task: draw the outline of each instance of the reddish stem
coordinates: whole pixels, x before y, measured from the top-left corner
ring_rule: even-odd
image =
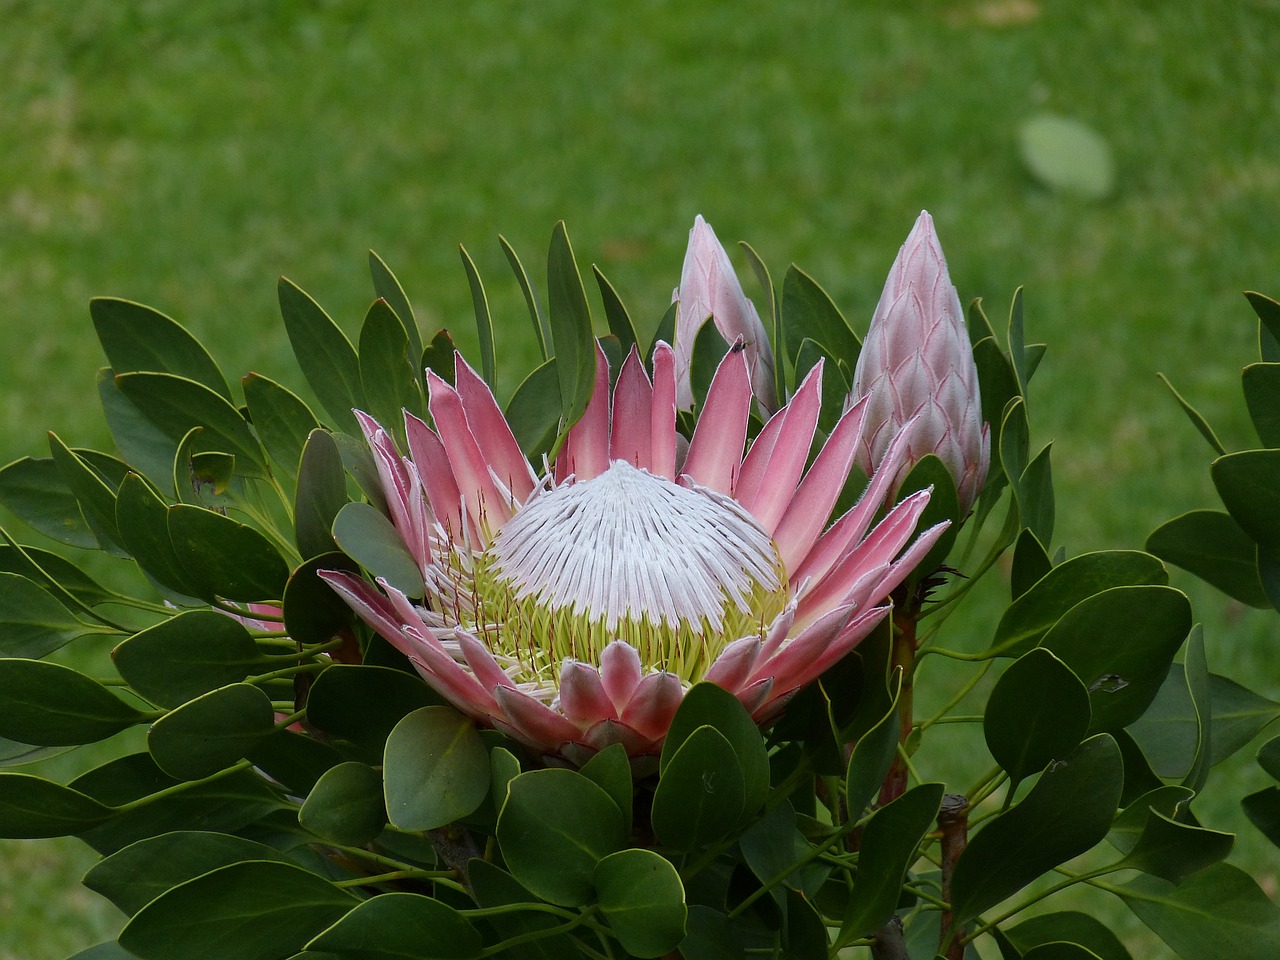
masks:
[[[949,904],[952,898],[951,885],[955,865],[967,845],[968,801],[966,797],[956,794],[949,794],[944,797],[937,819],[941,834],[942,897]],[[963,940],[963,928],[955,927],[953,915],[950,909],[945,909],[941,916],[940,948],[947,960],[963,960],[965,946]]]

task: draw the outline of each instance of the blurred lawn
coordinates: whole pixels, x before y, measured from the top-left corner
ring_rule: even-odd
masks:
[[[823,283],[857,329],[864,330],[893,256],[921,207],[932,211],[962,297],[984,296],[990,316],[1003,319],[1013,288],[1025,284],[1029,338],[1051,344],[1029,396],[1036,442],[1054,441],[1059,543],[1069,551],[1140,544],[1148,531],[1174,513],[1215,502],[1206,469],[1209,451],[1153,376],[1160,369],[1213,421],[1229,447],[1253,443],[1239,395],[1238,368],[1254,358],[1254,322],[1239,290],[1280,294],[1280,60],[1275,55],[1280,6],[1239,0],[1082,4],[1070,0],[891,3],[388,4],[364,0],[45,2],[0,1],[0,462],[43,451],[45,428],[83,446],[106,443],[92,378],[101,360],[84,305],[91,294],[126,296],[174,314],[210,345],[230,376],[257,369],[300,389],[275,308],[274,276],[282,272],[304,286],[351,331],[370,299],[364,251],[377,248],[408,288],[425,329],[448,324],[465,350],[472,344],[470,299],[455,247],[464,243],[484,273],[500,329],[500,379],[506,396],[534,353],[521,300],[495,239],[503,232],[537,277],[553,222],[565,218],[581,261],[602,266],[641,325],[653,326],[670,298],[694,214],[703,213],[725,241],[748,239],[780,276],[793,259]],[[59,958],[106,935],[116,921],[71,884],[88,859],[46,844],[0,844],[0,957]],[[1093,204],[1045,192],[1024,173],[1015,148],[1019,122],[1042,110],[1078,117],[1111,141],[1120,174],[1113,198]],[[1262,639],[1274,628],[1195,590],[1215,666],[1280,695],[1280,674]],[[1258,870],[1268,854],[1244,825],[1245,860]]]

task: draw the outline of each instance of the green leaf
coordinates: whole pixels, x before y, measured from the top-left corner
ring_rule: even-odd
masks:
[[[1280,481],[1280,450],[1250,450],[1221,456],[1212,463],[1210,470],[1217,491],[1228,511],[1249,537],[1261,546],[1274,553],[1280,550]]]
[[[1163,373],[1159,373],[1158,377],[1174,397],[1181,407],[1188,418],[1216,453],[1220,456],[1226,453],[1225,448],[1208,422],[1176,389]]]
[[[606,791],[622,813],[624,821],[629,827],[632,819],[633,795],[634,789],[630,762],[625,749],[621,744],[614,743],[600,751],[582,766],[580,772]],[[518,762],[515,767],[515,773],[519,772]]]
[[[210,871],[241,861],[287,861],[282,853],[262,843],[227,834],[203,831],[176,831],[138,841],[116,852],[94,865],[82,880],[85,886],[109,900],[123,912],[131,916],[164,892]]]
[[[1280,304],[1273,299],[1252,291],[1248,291],[1243,294],[1249,302],[1259,320],[1260,354],[1265,361],[1274,361],[1280,358],[1280,349],[1276,349],[1280,336]],[[1270,338],[1270,349],[1266,338]]]
[[[1180,822],[1158,811],[1153,810],[1148,813],[1136,844],[1119,863],[1124,867],[1139,870],[1178,884],[1192,874],[1222,860],[1229,854],[1234,841],[1234,835]]]
[[[97,389],[101,406],[112,437],[123,458],[137,471],[157,482],[166,482],[171,475],[176,442],[151,422],[121,391],[115,379],[115,372],[110,368],[100,368],[97,373]]]
[[[958,861],[952,879],[952,905],[956,924],[964,923],[990,909],[1054,867],[1090,849],[1106,836],[1119,801],[1123,772],[1120,750],[1112,737],[1102,733],[1083,742],[1068,758],[1050,765],[1021,802],[989,821],[972,837]]]
[[[556,358],[551,358],[533,370],[518,387],[507,406],[505,416],[523,453],[532,460],[537,460],[543,454],[551,451],[559,431],[562,406]]]
[[[654,352],[658,342],[663,342],[669,345],[673,344],[678,311],[678,301],[673,301],[666,309],[660,319],[645,357],[646,368],[652,369]]]
[[[565,426],[572,426],[583,414],[594,390],[596,367],[596,348],[587,300],[563,220],[554,229],[548,256],[548,297],[551,329]]]
[[[1006,932],[1007,937],[1019,950],[1026,952],[1041,944],[1064,942],[1073,942],[1084,946],[1102,960],[1132,960],[1130,954],[1116,935],[1105,925],[1090,914],[1073,911],[1063,911],[1041,915],[1027,919]]]
[[[244,626],[228,615],[210,610],[194,610],[179,614],[134,635],[115,648],[112,655],[116,668],[133,689],[156,704],[168,707],[177,706],[220,687],[239,682],[254,672],[265,672],[267,661]]]
[[[795,366],[800,345],[807,338],[823,346],[829,354],[842,360],[852,368],[856,362],[861,348],[861,342],[827,292],[803,270],[792,263],[784,278],[780,306],[781,320],[788,357]]]
[[[647,849],[627,849],[606,856],[595,866],[594,881],[601,910],[623,947],[629,954],[641,958],[659,958],[676,949],[684,937],[687,914],[683,885],[673,865],[659,854]]]
[[[435,899],[413,893],[392,892],[379,895],[363,902],[306,945],[307,949],[327,956],[346,957],[355,960],[462,960],[480,955],[483,943],[477,930],[453,908]]]
[[[1050,463],[1051,443],[1043,447],[1027,466],[1017,486],[1021,498],[1019,502],[1022,523],[1043,543],[1051,544],[1055,515],[1055,503]]]
[[[1003,471],[1011,486],[1021,516],[1026,511],[1025,496],[1021,488],[1029,457],[1029,428],[1025,405],[1022,397],[1016,397],[1010,404],[1001,421],[999,445],[999,455]]]
[[[1191,609],[1186,596],[1173,588],[1155,585],[1114,587],[1086,599],[1072,607],[1043,637],[1040,644],[1064,662],[1087,687],[1092,711],[1091,732],[1118,730],[1137,720],[1155,698],[1174,656],[1191,630]]]
[[[296,540],[301,556],[308,558],[334,551],[336,545],[331,531],[337,514],[348,501],[346,478],[340,453],[332,435],[320,428],[309,434],[300,462],[294,512]]]
[[[1002,423],[1004,414],[1009,404],[1019,393],[1017,377],[1009,359],[992,334],[979,340],[974,345],[975,364],[978,372],[983,421],[992,425],[991,436],[991,459],[988,482],[994,477],[1003,474],[1000,465],[999,436],[995,425]]]
[[[74,611],[119,598],[117,593],[104,587],[69,560],[59,554],[36,547],[0,543],[0,572],[18,574],[34,582],[49,592],[70,610]]]
[[[738,841],[743,860],[763,885],[776,884],[808,894],[816,893],[830,873],[830,869],[812,860],[813,847],[797,828],[796,815],[790,802],[784,801],[754,821]],[[782,893],[780,886],[773,886],[771,891],[776,901]],[[805,863],[797,870],[796,863]]]
[[[1023,289],[1020,285],[1014,292],[1011,303],[1007,335],[1007,343],[1009,355],[1017,379],[1019,396],[1025,400],[1027,387],[1031,374],[1028,365],[1028,352],[1025,345],[1025,327],[1023,297]]]
[[[1115,188],[1115,170],[1110,145],[1099,133],[1079,120],[1041,112],[1024,121],[1019,128],[1018,137],[1021,156],[1031,174],[1043,185],[1053,191],[1077,196],[1089,200],[1100,200],[1108,196]]]
[[[342,507],[333,523],[333,536],[343,551],[376,577],[381,577],[389,584],[410,597],[422,597],[424,590],[422,574],[408,548],[387,517],[371,505],[360,502],[350,502]]]
[[[476,323],[479,348],[481,356],[481,371],[484,381],[492,388],[495,383],[495,349],[493,325],[488,302],[483,283],[474,262],[463,246],[459,244],[459,251],[468,280]]]
[[[1069,610],[1081,601],[1113,587],[1138,584],[1167,584],[1168,576],[1158,558],[1142,552],[1117,550],[1081,554],[1058,565],[1007,608],[997,627],[990,652],[1008,656],[1019,656],[1038,644],[1043,636]]]
[[[1280,788],[1271,786],[1246,796],[1241,801],[1241,806],[1247,818],[1274,846],[1280,847]]]
[[[1032,531],[1024,527],[1015,544],[1010,574],[1011,600],[1016,600],[1052,570],[1053,564],[1044,547]]]
[[[391,823],[401,830],[420,831],[442,827],[475,811],[487,795],[490,781],[489,760],[482,741],[471,720],[450,707],[430,706],[416,710],[400,720],[386,740],[384,766],[386,809]]]
[[[304,401],[283,386],[257,373],[252,373],[241,380],[251,421],[260,440],[277,467],[277,473],[290,481],[296,478],[301,455],[308,437],[320,424]]]
[[[738,924],[723,912],[701,904],[693,904],[688,908],[687,933],[685,940],[680,944],[680,956],[688,960],[744,960],[745,951],[736,931]]]
[[[162,373],[117,373],[116,382],[121,391],[152,423],[173,440],[182,440],[195,426],[204,428],[194,444],[195,451],[217,451],[235,455],[239,475],[258,477],[268,473],[264,451],[243,416],[229,401],[204,385],[188,379]]]
[[[654,832],[662,843],[675,850],[687,851],[718,840],[732,832],[744,817],[746,790],[744,771],[729,740],[714,727],[704,724],[685,737],[664,765],[653,798],[651,818]]]
[[[1267,741],[1258,751],[1257,760],[1261,767],[1273,778],[1280,780],[1280,736]],[[1213,696],[1215,706],[1220,703],[1220,693],[1215,688]],[[1271,702],[1267,701],[1273,707],[1280,706]],[[1221,738],[1215,736],[1215,743]],[[1252,735],[1247,739],[1252,740]],[[1215,719],[1219,716],[1215,713]],[[1215,729],[1215,734],[1219,731]]]
[[[919,490],[932,489],[929,500],[917,523],[915,536],[944,521],[951,521],[950,527],[944,531],[936,544],[915,567],[916,578],[930,576],[943,564],[951,550],[961,526],[960,508],[954,480],[946,466],[935,454],[924,454],[913,466],[898,488],[896,496],[898,501]]]
[[[690,368],[690,383],[696,408],[700,410],[704,406],[706,397],[718,366],[730,348],[730,344],[725,341],[713,322],[704,322],[697,332],[691,353]]]
[[[312,790],[323,775],[345,759],[335,747],[314,738],[310,734],[277,727],[273,732],[255,742],[246,756],[256,770],[278,784],[292,796],[305,796]],[[292,828],[297,815],[291,818],[286,813],[287,827]]]
[[[506,239],[500,235],[498,239],[512,269],[523,294],[541,354],[544,361],[552,357],[552,330],[539,304],[531,282],[523,266],[514,250]]]
[[[0,736],[36,746],[78,745],[102,740],[145,720],[147,716],[121,700],[102,684],[69,667],[47,661],[26,659],[0,659]]]
[[[312,298],[289,280],[281,277],[278,286],[279,303],[285,327],[300,368],[316,396],[337,425],[346,432],[355,434],[359,428],[351,409],[365,407],[357,353],[345,334]]]
[[[1090,726],[1090,701],[1088,691],[1071,669],[1048,649],[1035,649],[1011,664],[997,682],[989,697],[984,718],[984,736],[993,757],[1009,775],[1011,793],[1025,777],[1042,770],[1049,762],[1069,755],[1084,738]]]
[[[326,643],[349,629],[355,619],[353,612],[328,583],[320,579],[317,573],[322,570],[345,570],[358,575],[358,565],[350,558],[339,551],[314,556],[292,572],[285,588],[283,598],[284,629],[291,639],[301,644],[315,644]]]
[[[1252,878],[1237,867],[1223,863],[1201,871],[1176,886],[1157,877],[1141,876],[1115,889],[1135,914],[1185,960],[1220,960],[1223,956],[1236,960],[1271,960],[1280,954],[1280,912]]]
[[[606,318],[611,334],[617,338],[624,358],[633,346],[638,348],[638,341],[633,324],[624,304],[612,285],[605,277],[598,267],[593,264],[592,269],[599,289]]]
[[[932,826],[941,804],[944,788],[942,783],[925,783],[916,786],[876,811],[866,824],[861,840],[857,872],[850,895],[850,906],[841,926],[840,939],[866,936],[888,921],[897,907],[906,871],[918,857],[920,842]]]
[[[510,951],[514,960],[564,960],[576,951],[574,941],[564,934],[545,934],[547,930],[560,924],[559,919],[541,910],[522,910],[518,908],[494,914],[486,919],[505,940],[532,935],[516,951]],[[468,875],[477,905],[483,908],[536,903],[538,899],[507,873],[487,861],[476,859],[469,863]]]
[[[500,810],[506,798],[508,785],[521,771],[520,761],[511,752],[500,746],[495,746],[489,752],[491,783],[490,793],[495,809]],[[600,773],[598,766],[591,777],[595,783]],[[630,808],[630,794],[626,799]],[[628,769],[628,784],[630,779],[630,773]],[[617,801],[617,797],[611,794],[611,797]]]
[[[0,504],[35,530],[58,542],[83,548],[95,548],[99,543],[85,521],[76,498],[69,489],[53,459],[22,457],[0,469]]]
[[[97,297],[90,300],[90,313],[97,335],[110,364],[118,373],[149,372],[167,373],[198,382],[231,401],[231,393],[221,370],[200,342],[181,325],[153,308],[122,299]]]
[[[116,500],[116,522],[125,546],[145,573],[165,588],[185,596],[194,596],[199,589],[187,572],[175,549],[169,534],[168,519],[168,506],[142,477],[131,473],[122,481]]]
[[[293,865],[270,861],[245,861],[218,868],[174,888],[147,904],[128,922],[118,938],[121,946],[147,960],[277,960],[295,953],[308,940],[357,905],[356,899],[322,878]]]
[[[1188,639],[1184,663],[1184,671],[1196,725],[1196,741],[1191,764],[1182,784],[1199,794],[1207,780],[1212,758],[1212,720],[1210,678],[1205,654],[1202,629],[1198,624]]]
[[[52,456],[64,483],[78,501],[81,512],[101,547],[113,556],[125,556],[124,551],[119,548],[122,541],[115,519],[115,490],[117,485],[108,483],[100,473],[92,467],[82,452],[70,449],[53,433],[49,433],[49,439]]]
[[[65,604],[27,577],[14,573],[0,572],[0,652],[3,656],[37,660],[82,636],[104,632],[74,617]]]
[[[179,780],[197,780],[222,770],[244,757],[256,743],[274,732],[274,716],[270,699],[258,687],[245,683],[234,683],[207,693],[166,714],[152,725],[147,734],[148,748],[157,765],[167,774]]]
[[[1280,362],[1248,364],[1242,371],[1242,383],[1249,414],[1262,445],[1271,448],[1280,447]]]
[[[851,386],[842,373],[839,364],[825,346],[807,338],[799,344],[795,368],[795,377],[798,384],[820,360],[824,361],[818,428],[828,435],[842,416],[844,402]]]
[[[785,340],[785,335],[778,303],[770,273],[767,266],[756,250],[747,241],[739,241],[739,246],[744,252],[765,297],[765,309],[760,311],[761,319],[775,346],[776,352],[781,356]],[[775,393],[778,398],[786,397],[785,364],[775,363]]]
[[[379,299],[370,306],[361,328],[358,359],[366,411],[381,423],[388,424],[393,433],[402,434],[403,413],[406,409],[420,417],[426,412],[419,375],[416,370],[417,354],[412,361],[408,357],[406,332],[399,319],[386,301]]]
[[[300,824],[323,839],[348,846],[360,846],[375,839],[387,823],[381,775],[370,766],[356,761],[349,761],[330,768],[323,774],[310,792],[298,815]]]
[[[289,574],[289,567],[271,542],[257,530],[214,511],[191,505],[178,504],[168,508],[167,524],[169,536],[189,583],[198,590],[196,596],[209,601],[219,598],[233,601],[248,602],[280,599]]]
[[[386,301],[403,325],[407,338],[407,356],[415,365],[423,350],[423,344],[411,304],[396,276],[376,252],[369,250],[369,263],[372,280],[376,296]]]
[[[0,773],[0,837],[7,839],[41,839],[76,834],[110,818],[113,810],[80,791],[31,775],[18,773]]]
[[[881,719],[858,739],[849,757],[846,778],[846,805],[851,816],[858,817],[879,790],[895,759],[899,743],[901,722],[898,711],[898,701],[902,675],[900,671],[895,671],[891,684],[891,703]]]
[[[1197,576],[1238,601],[1264,610],[1271,606],[1259,580],[1256,545],[1229,514],[1221,511],[1196,510],[1171,519],[1158,528],[1148,537],[1146,548],[1149,552]]]
[[[568,769],[550,768],[523,773],[510,782],[508,795],[498,819],[496,836],[513,877],[536,896],[554,904],[567,907],[584,906],[594,898],[594,879],[597,863],[626,845],[626,826],[617,806],[603,789],[577,772]]]
[[[357,748],[359,756],[367,762],[378,763],[382,761],[387,738],[400,719],[420,708],[441,703],[433,691],[416,675],[380,666],[337,664],[323,671],[311,687],[307,707],[309,724],[336,740],[343,741]]]
[[[666,768],[685,741],[701,726],[709,725],[722,734],[729,744],[742,771],[744,792],[744,816],[752,816],[764,801],[769,788],[770,774],[768,755],[760,729],[737,697],[714,683],[704,682],[694,685],[683,698],[671,722],[660,759],[660,771],[665,773]]]

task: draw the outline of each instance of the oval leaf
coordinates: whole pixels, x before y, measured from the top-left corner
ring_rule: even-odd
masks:
[[[219,771],[244,757],[258,741],[274,732],[274,716],[270,700],[262,690],[249,684],[237,683],[220,688],[190,702],[162,717],[148,731],[148,748],[157,765],[167,774],[180,780],[196,780]]]
[[[244,626],[228,615],[210,610],[196,610],[179,614],[131,637],[113,651],[113,660],[122,677],[141,695],[162,706],[175,707],[217,688],[241,681],[257,667],[268,662]]]
[[[381,775],[366,764],[350,761],[328,769],[311,790],[298,815],[300,824],[321,838],[345,845],[358,846],[372,841],[383,829],[387,821]]]
[[[0,659],[0,736],[38,746],[78,745],[102,740],[145,720],[146,716],[117,697],[105,686],[77,671],[62,665],[40,660]]]
[[[450,707],[430,706],[415,711],[401,719],[386,741],[384,765],[386,808],[391,823],[401,830],[420,831],[442,827],[477,810],[488,792],[490,777],[488,757],[482,741],[471,720]]]
[[[1067,756],[1084,738],[1089,728],[1091,715],[1089,693],[1078,677],[1049,650],[1035,649],[1013,663],[998,680],[989,697],[984,718],[984,732],[988,748],[997,762],[1011,776],[1011,791],[1025,777],[1042,769],[1052,760]]]
[[[197,596],[208,601],[219,599],[246,602],[277,600],[282,596],[289,574],[289,567],[273,544],[259,531],[214,511],[186,504],[178,504],[168,508],[167,523],[170,539],[191,585],[199,591]]]
[[[435,899],[416,894],[391,892],[379,895],[362,903],[309,943],[306,949],[358,960],[465,960],[479,955],[483,943],[477,930],[454,909]]]
[[[342,507],[333,523],[333,536],[344,551],[368,571],[410,597],[422,597],[424,590],[422,573],[405,543],[386,516],[368,503],[352,502]]]
[[[596,866],[594,880],[601,909],[626,952],[638,958],[658,958],[674,950],[684,937],[687,914],[684,890],[678,873],[670,862],[655,852],[644,849],[626,849],[605,857]]]

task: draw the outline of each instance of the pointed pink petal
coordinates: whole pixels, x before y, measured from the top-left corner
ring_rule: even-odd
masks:
[[[405,416],[406,433],[413,461],[420,474],[432,510],[454,543],[462,543],[468,536],[477,541],[478,534],[473,527],[468,531],[464,525],[462,509],[462,497],[440,438],[422,421],[406,411]]]
[[[609,366],[602,349],[597,341],[596,346],[596,373],[592,396],[581,419],[571,428],[556,461],[556,480],[561,483],[570,473],[574,475],[577,482],[584,482],[604,472],[609,466]]]
[[[825,524],[849,474],[866,407],[861,401],[843,415],[794,494],[786,511],[772,533],[785,568],[789,571],[796,570],[807,555]]]
[[[603,687],[615,708],[615,715],[624,710],[634,693],[642,675],[642,665],[638,652],[629,644],[621,640],[615,640],[606,646],[601,655],[600,677]]]
[[[494,692],[495,699],[513,729],[519,734],[520,738],[533,745],[557,749],[564,743],[577,740],[581,735],[581,730],[562,715],[554,711],[541,702],[512,687],[499,687]]]
[[[762,481],[750,502],[741,500],[753,513],[764,530],[772,534],[794,499],[818,422],[820,410],[823,361],[820,360],[810,371],[785,409],[785,423],[770,454],[768,467],[762,472]]]
[[[771,417],[753,441],[744,460],[734,488],[733,495],[739,502],[750,509],[768,468],[777,439],[785,427],[787,412],[784,407]]]
[[[615,719],[606,719],[595,724],[582,735],[581,740],[596,753],[615,743],[621,743],[630,757],[652,752],[657,752],[655,739],[645,736]]]
[[[652,400],[653,390],[634,344],[622,366],[614,392],[610,446],[610,458],[616,460],[625,460],[637,467],[647,469],[652,461],[651,446]]]
[[[420,530],[416,530],[413,516],[411,483],[400,456],[390,435],[376,420],[362,411],[353,411],[364,434],[376,465],[393,524],[413,556],[417,558],[425,556],[425,549]]]
[[[409,646],[402,631],[402,623],[390,600],[372,585],[363,579],[347,571],[337,570],[320,570],[317,575],[331,586],[363,621],[369,625],[381,636],[402,652]]]
[[[617,713],[601,681],[601,673],[591,666],[576,660],[566,659],[562,667],[559,692],[560,708],[567,719],[584,729],[606,719],[617,719]]]
[[[832,636],[815,636],[811,642],[805,633],[792,644],[796,647],[795,655],[790,657],[790,645],[776,660],[777,671],[774,675],[774,689],[780,695],[810,683],[851,651],[881,622],[891,609],[891,605],[885,604],[862,612],[850,620]]]
[[[489,536],[497,531],[512,514],[512,505],[499,491],[490,474],[488,465],[468,422],[461,398],[451,386],[432,371],[428,369],[429,408],[455,480],[465,502],[468,514],[481,534],[481,543],[487,543],[486,532]]]
[[[647,468],[655,475],[674,481],[676,475],[676,383],[674,366],[675,362],[672,347],[661,341],[656,344],[653,357],[653,389],[651,413],[651,461]]]
[[[754,716],[769,699],[776,683],[772,677],[766,677],[751,683],[737,693],[738,698],[748,712]]]
[[[706,672],[704,679],[716,684],[726,690],[737,693],[747,681],[759,655],[763,642],[759,636],[748,636],[732,642],[722,652]]]
[[[745,356],[738,342],[721,361],[713,378],[704,407],[699,415],[682,472],[699,485],[727,494],[731,493],[737,474],[741,467],[752,394]]]
[[[518,503],[524,503],[536,484],[536,477],[515,438],[489,387],[461,356],[455,352],[456,389],[460,397],[473,433],[488,464]]]
[[[665,736],[673,716],[683,697],[683,689],[677,675],[666,672],[647,674],[641,681],[621,717],[621,721],[643,735],[655,739]]]
[[[453,633],[467,665],[478,682],[487,689],[495,690],[499,687],[515,687],[514,683],[502,669],[486,646],[478,638],[457,627]]]
[[[488,720],[501,715],[502,711],[490,690],[481,683],[440,647],[425,642],[420,644],[414,657],[415,665],[430,685],[449,700],[457,708],[471,716]]]

